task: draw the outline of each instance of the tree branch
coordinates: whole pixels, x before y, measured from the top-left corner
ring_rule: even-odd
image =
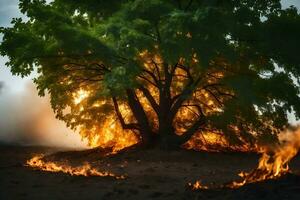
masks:
[[[185,8],[184,10],[187,11],[192,4],[193,2],[193,0],[190,0],[188,4]]]
[[[154,64],[155,68],[158,78],[159,81],[161,81],[160,72],[159,68],[156,62],[152,59],[152,63]]]
[[[119,121],[123,129],[130,129],[130,130],[134,129],[139,130],[138,125],[139,124],[134,123],[126,124],[126,123],[120,111],[118,103],[116,97],[112,97],[113,102],[115,111]]]
[[[155,25],[155,29],[157,37],[157,40],[160,44],[161,42],[161,36],[159,30],[158,23],[159,22],[155,23],[154,27]]]
[[[196,86],[198,85],[201,79],[201,76],[199,76],[194,82],[192,81],[189,82],[185,87],[181,93],[181,94],[177,95],[171,99],[173,105],[171,109],[171,118],[173,118],[176,114],[183,103],[193,91],[192,87],[193,85]]]
[[[206,121],[206,119],[204,115],[202,116],[200,116],[196,121],[187,131],[182,134],[180,139],[184,142],[188,141],[199,129],[201,126],[205,125]]]
[[[138,76],[138,77],[146,81],[150,84],[156,87],[157,89],[158,87],[158,85],[157,85],[146,77],[145,77],[141,75]]]
[[[153,80],[154,80],[155,84],[160,85],[160,82],[159,81],[152,72],[144,68],[142,71],[149,75]]]
[[[139,87],[139,88],[143,93],[144,95],[147,99],[158,116],[159,112],[159,106],[156,102],[154,98],[149,91],[149,90],[142,86]]]
[[[220,106],[223,106],[223,104],[219,98],[210,90],[206,88],[205,90],[210,93],[213,97],[218,103]]]

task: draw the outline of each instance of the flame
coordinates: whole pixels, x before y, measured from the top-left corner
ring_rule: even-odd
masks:
[[[258,166],[255,170],[247,173],[246,172],[242,172],[238,175],[244,179],[239,182],[233,182],[227,187],[237,188],[249,183],[257,182],[266,180],[271,179],[276,179],[290,172],[291,172],[289,168],[289,163],[292,158],[296,156],[300,148],[300,129],[294,131],[288,131],[284,132],[279,135],[280,144],[272,148],[265,148],[263,153],[259,161]]]
[[[40,156],[35,156],[31,159],[27,160],[26,165],[42,171],[55,172],[60,172],[68,174],[74,176],[86,176],[84,177],[91,176],[112,177],[118,179],[123,179],[126,177],[122,175],[118,176],[112,173],[106,171],[102,172],[97,169],[92,167],[90,164],[86,163],[84,165],[76,167],[73,167],[66,164],[60,164],[48,161],[49,162],[43,161],[43,159],[44,155],[38,155]]]
[[[114,110],[112,101],[102,97],[99,94],[103,89],[95,77],[93,83],[85,84],[80,84],[80,88],[71,89],[71,101],[67,103],[70,115],[63,113],[63,119],[72,127],[78,130],[83,140],[87,141],[88,145],[92,148],[100,146],[104,148],[109,147],[115,153],[124,148],[137,144],[140,140],[140,134],[135,130],[123,130],[123,129]],[[168,86],[170,90],[168,96],[173,99],[184,92],[189,82],[199,76],[203,77],[201,81],[201,85],[218,85],[220,79],[224,78],[226,73],[221,69],[213,67],[206,73],[198,71],[198,67],[192,67],[199,65],[201,58],[194,51],[189,58],[179,58],[178,65],[174,65],[167,66],[167,71],[163,58],[160,54],[159,48],[157,45],[153,51],[145,50],[141,51],[137,56],[136,60],[143,66],[142,72],[136,78],[141,85],[150,92],[156,104],[160,104],[160,98],[161,92],[156,80],[164,82],[166,71],[172,74],[172,79]],[[204,116],[208,116],[222,112],[223,103],[230,98],[230,95],[234,95],[232,91],[227,88],[222,87],[213,90],[227,94],[216,100],[214,92],[205,87],[199,87],[177,112],[173,121],[173,126],[175,134],[180,135],[184,134],[200,116],[200,109]],[[196,133],[192,139],[185,145],[186,148],[205,151],[218,151],[222,150],[245,151],[252,151],[251,147],[246,145],[233,147],[229,144],[224,135],[209,127],[205,133],[201,132]],[[142,89],[134,89],[134,91],[144,110],[147,116],[152,132],[158,132],[159,128],[158,117],[151,104],[144,94]],[[118,101],[120,111],[126,124],[137,122],[125,99]],[[215,66],[226,66],[224,59],[218,58],[211,63]],[[71,76],[61,82],[73,85],[74,80]],[[65,65],[65,69],[76,68],[76,66]],[[191,33],[186,33],[187,37],[192,37]],[[102,109],[106,106],[106,110]],[[96,97],[100,99],[95,100]]]
[[[213,131],[215,132],[209,131],[205,131],[197,133],[187,142],[182,146],[187,149],[192,149],[197,151],[214,152],[228,151],[237,152],[260,152],[262,151],[260,146],[256,145],[251,145],[246,143],[242,145],[233,145],[228,142],[225,138],[223,133],[218,131]]]
[[[85,126],[83,125],[79,127],[79,133],[83,139],[87,141],[88,146],[91,148],[99,147],[100,146],[104,148],[112,148],[112,154],[116,153],[124,148],[131,146],[138,143],[139,139],[133,131],[128,130],[124,130],[120,124],[115,113],[109,113],[104,116],[105,120],[97,124],[96,122],[90,127]],[[105,100],[94,102],[91,106],[86,104],[88,103],[84,101],[94,92],[88,88],[82,88],[73,94],[73,102],[75,107],[77,107],[80,113],[84,113],[86,109],[93,108],[100,108],[103,106],[111,104],[111,102]],[[120,112],[125,116],[126,120],[129,120],[131,113],[129,113],[129,109],[125,103],[121,103],[119,106]],[[83,114],[79,117],[84,120],[90,117]],[[76,122],[76,119],[73,120]]]
[[[85,90],[81,89],[79,91],[74,94],[73,93],[74,100],[74,104],[80,104],[80,102],[81,102],[86,98],[89,96],[89,92]]]
[[[92,122],[87,125],[80,125],[79,132],[82,138],[86,140],[89,146],[93,148],[99,146],[104,147],[112,147],[114,154],[122,149],[138,143],[140,139],[138,133],[130,130],[123,130],[121,125],[115,113],[109,113],[103,117],[105,120],[100,122],[89,116],[88,111],[91,107],[97,109],[105,105],[113,105],[109,100],[99,100],[89,105],[87,99],[96,95],[98,87],[94,86],[84,86],[72,94],[74,111],[78,113],[80,120],[93,120],[96,122]],[[220,105],[211,93],[205,89],[199,89],[194,92],[191,99],[178,111],[173,122],[176,134],[182,135],[199,116],[199,109],[192,105],[201,105],[203,108],[203,113],[207,116],[217,113],[222,112]],[[165,68],[163,59],[160,54],[158,48],[153,52],[146,50],[140,52],[137,59],[141,64],[145,70],[137,79],[151,94],[158,105],[159,103],[160,92],[148,72],[154,74],[159,80],[163,79],[164,69]],[[232,150],[239,151],[250,151],[250,146],[244,146],[237,148],[233,148],[226,140],[223,134],[211,131],[205,133],[197,133],[184,147],[191,149],[206,151]],[[173,78],[170,87],[170,95],[173,97],[182,93],[189,78],[193,73],[197,74],[197,71],[188,71],[182,67],[175,68]],[[144,109],[153,132],[157,132],[159,128],[158,118],[150,103],[139,88],[134,91]],[[208,75],[204,75],[206,84],[216,84],[220,79],[224,77],[224,73],[217,70],[211,70]],[[119,108],[127,123],[131,123],[135,121],[134,117],[126,102],[119,102]],[[184,58],[179,58],[179,64],[183,66],[186,62],[189,65],[198,65],[200,57],[194,52],[191,57],[191,62]],[[224,61],[220,60],[216,60],[217,64],[221,66]],[[225,97],[219,101],[226,101]],[[233,93],[226,90],[229,95]],[[188,32],[186,36],[191,36]],[[79,120],[74,118],[74,122]]]
[[[127,131],[122,129],[121,125],[119,125],[118,121],[113,117],[108,117],[106,121],[100,126],[96,126],[91,129],[82,128],[81,133],[80,131],[81,136],[87,139],[88,141],[88,146],[92,148],[100,147],[105,148],[111,148],[112,150],[112,154],[116,153],[125,148],[131,146],[135,144],[139,141],[137,136],[131,131]]]
[[[210,188],[208,186],[204,186],[201,182],[201,181],[198,180],[194,183],[188,183],[188,187],[189,187],[193,190],[205,190]]]
[[[296,129],[298,130],[293,131],[287,130],[289,131],[282,132],[279,136],[279,144],[273,147],[264,147],[261,158],[259,160],[258,167],[254,170],[250,172],[242,172],[238,174],[242,179],[241,181],[235,181],[226,185],[225,186],[233,189],[241,187],[246,184],[258,182],[271,179],[275,179],[279,178],[284,175],[292,172],[289,168],[289,163],[292,158],[296,156],[300,148],[300,128]],[[202,185],[200,181],[196,181],[195,183],[188,183],[188,186],[193,190],[209,189],[209,187]],[[224,186],[220,186],[216,188],[222,188]]]

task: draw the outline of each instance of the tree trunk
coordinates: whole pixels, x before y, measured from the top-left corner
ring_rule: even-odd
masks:
[[[129,106],[131,109],[134,116],[137,121],[139,127],[139,131],[141,136],[141,145],[147,147],[151,147],[155,141],[155,132],[154,134],[150,125],[146,114],[143,108],[134,91],[129,89],[125,92],[127,92],[128,102]]]

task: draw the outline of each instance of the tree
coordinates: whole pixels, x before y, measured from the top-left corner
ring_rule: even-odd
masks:
[[[97,137],[105,126],[110,131],[119,127],[138,138],[140,144],[147,145],[162,144],[162,146],[176,146],[184,143],[197,133],[211,131],[220,133],[232,144],[254,144],[270,138],[275,141],[277,133],[288,126],[287,112],[294,112],[296,117],[300,116],[299,92],[300,60],[299,53],[300,17],[295,7],[282,10],[280,0],[257,1],[249,0],[114,0],[107,1],[101,0],[80,1],[56,0],[47,4],[45,0],[20,0],[20,11],[28,16],[28,21],[13,19],[13,27],[0,29],[4,36],[0,48],[1,54],[9,57],[8,65],[13,74],[24,76],[29,74],[36,68],[39,75],[35,80],[40,95],[44,95],[46,91],[50,94],[52,106],[58,118],[66,122],[69,127],[80,129],[82,136],[89,139],[90,143],[108,135]],[[116,125],[106,124],[117,119]]]

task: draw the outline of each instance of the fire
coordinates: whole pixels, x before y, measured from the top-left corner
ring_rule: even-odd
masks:
[[[204,73],[196,67],[200,62],[200,57],[194,51],[189,59],[181,57],[176,65],[167,65],[166,66],[158,46],[156,46],[154,51],[144,50],[137,55],[136,60],[142,67],[141,73],[136,77],[136,81],[139,83],[137,88],[133,89],[137,98],[144,110],[153,133],[159,132],[159,117],[157,113],[159,109],[155,109],[153,105],[162,105],[162,96],[167,96],[168,101],[165,102],[168,107],[176,107],[174,105],[180,95],[186,91],[190,81],[200,77],[199,88],[195,90],[179,109],[175,109],[175,117],[172,115],[172,127],[176,135],[181,135],[187,132],[197,120],[204,116],[208,118],[212,115],[218,114],[223,112],[223,107],[225,102],[234,96],[234,92],[220,84],[220,80],[226,77],[226,70],[222,69],[227,67],[226,59],[218,58],[210,63],[211,69]],[[62,120],[66,121],[69,126],[78,131],[83,140],[87,142],[88,146],[92,148],[99,147],[112,149],[112,153],[116,153],[124,148],[131,146],[140,142],[141,136],[137,127],[137,120],[129,107],[128,103],[124,97],[115,97],[119,108],[119,112],[117,112],[112,99],[107,98],[108,96],[103,97],[104,91],[108,89],[101,86],[101,76],[96,79],[97,75],[93,74],[95,79],[91,79],[91,82],[81,84],[68,92],[67,93],[71,100],[66,103],[65,109],[68,113],[63,112],[59,113]],[[239,136],[240,144],[236,146],[232,146],[228,141],[224,134],[220,133],[211,126],[207,125],[205,130],[198,131],[184,147],[190,149],[205,151],[257,151],[257,148],[250,145],[243,138],[241,134]],[[136,125],[134,130],[123,129],[124,124]],[[62,84],[65,83],[72,85],[73,80],[71,75],[67,80],[62,80]],[[162,92],[161,85],[168,85],[169,89]],[[66,70],[79,66],[65,65]],[[172,78],[166,82],[166,74],[169,74]],[[216,98],[216,94],[221,94],[220,98]],[[189,32],[186,37],[192,37]],[[147,91],[152,98],[147,97]],[[120,121],[120,114],[124,119]],[[216,66],[222,66],[220,69]],[[123,73],[122,69],[119,73]],[[239,132],[238,128],[235,132]]]
[[[200,181],[196,181],[194,184],[190,183],[188,183],[188,186],[193,190],[202,190],[209,189],[209,187],[208,186],[204,186]]]
[[[288,131],[282,132],[279,136],[279,144],[273,147],[264,148],[260,159],[257,168],[250,172],[242,172],[238,175],[243,179],[240,181],[235,181],[231,183],[226,185],[224,187],[234,188],[238,188],[250,183],[258,182],[270,179],[275,179],[279,178],[284,175],[292,172],[289,168],[289,163],[292,158],[296,156],[300,148],[300,127],[295,131]],[[209,189],[209,187],[202,185],[200,181],[196,181],[195,183],[188,183],[188,186],[193,190],[198,190]],[[216,188],[223,188],[223,185]]]
[[[166,109],[171,109],[180,95],[189,90],[188,85],[198,79],[199,88],[195,90],[179,109],[174,109],[175,116],[172,116],[172,121],[170,125],[174,130],[174,134],[181,135],[187,132],[202,114],[208,117],[213,114],[222,112],[223,103],[229,99],[234,95],[231,90],[218,84],[226,75],[227,70],[223,70],[227,67],[226,61],[222,58],[218,58],[210,63],[210,70],[204,72],[197,67],[201,62],[201,57],[195,52],[191,52],[191,55],[186,58],[180,57],[177,64],[169,64],[165,62],[158,45],[151,50],[142,50],[136,55],[135,60],[141,68],[140,72],[135,78],[137,83],[137,87],[132,89],[145,112],[149,125],[153,133],[158,133],[160,126],[157,106],[152,105],[162,105],[162,96],[166,97],[167,101],[163,101],[168,105]],[[71,71],[70,75],[62,77],[59,83],[66,90],[65,95],[68,98],[62,98],[62,105],[55,107],[56,113],[58,118],[66,122],[67,125],[78,132],[83,140],[92,148],[99,147],[112,149],[112,153],[116,153],[124,148],[137,144],[141,141],[137,120],[132,112],[127,100],[123,95],[112,97],[110,94],[110,88],[103,83],[105,72],[113,70],[110,66],[105,66],[99,59],[92,62],[88,61],[79,61],[81,64],[71,63],[62,66],[67,72]],[[223,142],[226,138],[215,137],[210,134],[206,134],[198,133],[196,135],[201,137],[193,137],[188,146],[194,149],[209,150],[213,146],[217,148],[229,146]],[[126,72],[125,68],[119,67],[115,72],[122,74]],[[178,33],[190,38],[193,36],[188,32],[186,33]],[[133,129],[122,129],[129,123]],[[117,102],[120,111],[118,113],[113,99]],[[87,66],[88,69],[82,74],[83,66]],[[216,99],[215,95],[221,93],[221,97]],[[164,84],[169,89],[161,89]],[[201,138],[205,138],[201,143],[197,143]],[[81,76],[87,77],[81,80]],[[207,130],[212,133],[215,130]],[[205,141],[210,141],[207,145]],[[147,92],[151,94],[147,96]],[[124,120],[120,120],[123,116]]]
[[[88,140],[88,145],[92,148],[98,147],[100,146],[104,148],[112,148],[112,152],[110,153],[116,153],[121,150],[125,148],[133,145],[137,143],[138,139],[135,134],[130,131],[123,130],[121,126],[115,116],[111,115],[110,116],[109,115],[101,126],[95,126],[91,129],[89,130],[85,128],[82,129],[80,133],[85,137],[86,136]]]
[[[265,148],[265,149],[259,161],[257,169],[254,170],[248,173],[244,172],[240,172],[239,176],[243,178],[243,180],[239,182],[234,182],[228,185],[228,187],[237,188],[249,183],[257,182],[270,179],[275,179],[280,177],[290,172],[289,165],[290,160],[297,155],[300,147],[300,129],[293,131],[288,131],[284,132],[279,135],[280,144],[272,148]]]
[[[209,131],[205,132],[200,132],[195,134],[187,143],[183,145],[184,148],[191,149],[198,151],[213,152],[229,151],[238,152],[261,152],[260,148],[256,145],[252,146],[247,144],[239,145],[232,145],[227,141],[222,133],[217,131],[213,132]]]
[[[113,149],[111,153],[116,153],[124,148],[131,146],[137,143],[139,139],[133,131],[128,130],[124,130],[119,122],[115,113],[109,113],[104,116],[104,120],[100,123],[96,121],[89,127],[83,125],[79,127],[79,133],[83,139],[87,141],[88,146],[91,148],[100,147]],[[86,110],[91,109],[96,109],[101,108],[101,106],[109,105],[112,103],[106,100],[94,102],[91,106],[84,100],[88,98],[94,91],[88,88],[82,88],[73,94],[73,99],[74,107],[78,109],[82,120],[91,120],[90,117],[84,114]],[[119,106],[120,111],[125,118],[125,120],[130,120],[131,114],[126,104],[122,102]],[[73,120],[76,122],[76,119]]]
[[[86,176],[84,177],[91,176],[112,177],[118,179],[123,179],[126,177],[122,175],[120,176],[119,176],[112,173],[106,171],[102,172],[97,169],[92,167],[90,164],[86,163],[81,166],[75,167],[70,166],[66,164],[60,164],[52,162],[43,161],[44,154],[39,156],[35,156],[31,159],[27,160],[26,165],[42,171],[55,172],[60,172],[68,174],[74,176]]]
[[[83,101],[83,100],[89,96],[89,92],[85,90],[81,89],[80,90],[72,96],[74,96],[74,104],[76,104],[76,105]]]

